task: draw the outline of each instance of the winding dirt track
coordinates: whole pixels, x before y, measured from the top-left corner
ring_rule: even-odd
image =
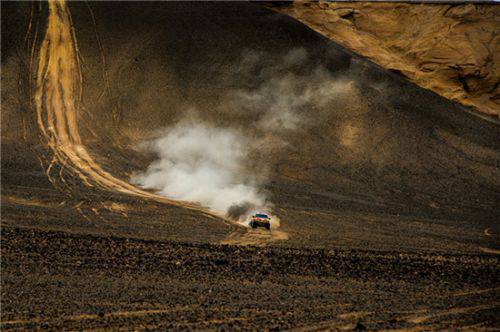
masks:
[[[37,77],[36,100],[39,128],[54,153],[54,157],[46,172],[50,179],[50,169],[53,163],[57,162],[72,169],[87,186],[96,185],[104,189],[121,193],[138,196],[200,212],[217,218],[226,219],[220,215],[191,203],[173,200],[142,190],[127,182],[119,179],[102,169],[89,154],[80,136],[78,128],[78,101],[81,97],[82,81],[81,66],[78,56],[78,45],[72,24],[70,12],[64,0],[49,1],[49,15],[46,34],[40,48]],[[223,243],[262,245],[278,240],[286,240],[289,236],[284,232],[276,231],[254,236],[254,232],[248,232],[241,235],[237,232],[230,235]]]
[[[126,181],[119,179],[103,169],[90,155],[80,137],[78,123],[78,104],[81,99],[82,83],[81,64],[79,60],[78,45],[69,10],[64,0],[49,1],[49,14],[45,36],[40,47],[36,78],[36,92],[35,96],[38,126],[40,131],[54,155],[52,160],[46,171],[48,178],[53,182],[51,171],[55,163],[59,163],[61,168],[67,167],[88,186],[97,186],[106,190],[137,196],[168,204],[190,209],[220,219],[225,217],[193,204],[186,202],[172,200],[140,189]],[[228,243],[261,245],[277,240],[284,240],[288,238],[284,232],[274,232],[261,236],[243,235],[243,239],[237,240],[241,235],[232,234]],[[254,240],[248,241],[249,236]],[[232,221],[226,218],[227,223]]]
[[[81,94],[82,75],[78,55],[78,48],[70,13],[64,0],[49,1],[49,15],[45,37],[40,48],[38,65],[36,94],[35,98],[39,129],[48,143],[54,154],[54,158],[47,171],[49,178],[51,165],[56,162],[72,169],[87,186],[97,185],[105,189],[127,194],[140,196],[207,213],[209,212],[189,203],[174,201],[142,190],[122,180],[103,170],[91,157],[83,143],[79,133],[78,124],[77,104]]]

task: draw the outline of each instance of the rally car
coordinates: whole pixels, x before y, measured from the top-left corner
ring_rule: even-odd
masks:
[[[257,213],[251,217],[249,224],[251,228],[263,227],[268,230],[270,230],[271,220],[271,218],[266,214],[261,213]]]

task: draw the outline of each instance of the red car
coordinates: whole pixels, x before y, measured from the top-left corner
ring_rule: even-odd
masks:
[[[263,227],[268,230],[270,230],[270,226],[271,218],[266,214],[260,213],[256,213],[258,214],[253,215],[249,223],[250,227],[255,228],[259,227]]]

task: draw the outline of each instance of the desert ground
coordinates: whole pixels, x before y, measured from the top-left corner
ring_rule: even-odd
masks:
[[[58,330],[369,330],[392,329],[417,330],[498,330],[499,277],[500,126],[497,118],[468,103],[462,104],[438,94],[318,33],[295,19],[259,3],[203,2],[2,2],[1,265],[1,330],[43,329]],[[275,221],[270,231],[250,228],[210,205],[213,200],[225,202],[226,196],[201,182],[193,184],[208,191],[207,203],[189,199],[192,191],[176,196],[166,188],[153,189],[144,184],[154,167],[179,170],[166,155],[144,148],[187,120],[193,127],[244,139],[242,160],[227,170],[234,179],[257,187]],[[187,149],[197,146],[203,155],[211,140],[195,140]],[[210,156],[233,156],[217,146]],[[175,143],[167,148],[182,156]],[[192,185],[187,177],[178,185]],[[224,176],[222,167],[212,174]]]

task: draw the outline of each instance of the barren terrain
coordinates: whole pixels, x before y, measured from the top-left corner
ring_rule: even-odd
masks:
[[[418,329],[467,328],[471,329],[498,328],[499,261],[500,127],[495,118],[482,118],[469,108],[429,91],[325,38],[298,21],[254,3],[128,2],[58,2],[44,3],[2,3],[2,138],[1,142],[2,330],[23,328],[78,329],[286,329],[310,330],[411,328]],[[279,228],[252,230],[196,202],[177,201],[131,183],[132,175],[146,170],[158,156],[137,147],[195,110],[200,122],[237,130],[258,142],[259,165],[265,165],[264,190],[280,223]],[[263,137],[259,111],[228,97],[231,90],[269,95],[272,102],[320,95],[328,101],[299,109],[297,127]],[[293,84],[284,94],[278,88]],[[274,111],[275,103],[263,106]]]
[[[285,329],[294,328],[310,330],[367,328],[372,329],[402,328],[415,329],[463,328],[482,329],[496,326],[498,322],[498,258],[485,256],[400,254],[396,252],[375,253],[368,251],[242,247],[135,240],[112,237],[101,237],[5,228],[3,232],[2,290],[4,299],[2,320],[3,330],[19,328],[70,329],[120,328],[147,329]]]

